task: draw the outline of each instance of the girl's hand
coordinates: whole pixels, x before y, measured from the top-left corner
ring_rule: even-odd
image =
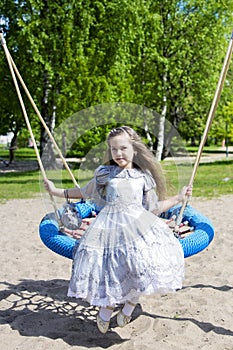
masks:
[[[184,186],[181,190],[178,195],[178,201],[180,202],[184,201],[186,196],[191,197],[192,195],[192,185],[187,185],[189,186]]]
[[[71,236],[76,239],[80,239],[84,233],[84,229],[83,231],[81,228],[77,230],[71,230],[67,228],[63,228],[63,232],[70,236]]]
[[[44,183],[45,190],[52,194],[53,194],[56,188],[53,182],[47,179],[46,180],[45,178]]]
[[[186,196],[191,197],[192,195],[193,186],[192,185],[188,185],[186,191]]]

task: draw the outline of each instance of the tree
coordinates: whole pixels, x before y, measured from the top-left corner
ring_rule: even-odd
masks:
[[[13,56],[16,57],[16,64],[28,87],[29,91],[33,91],[33,97],[40,110],[45,122],[51,131],[52,131],[56,122],[56,114],[63,86],[64,77],[70,62],[72,63],[71,51],[69,46],[71,30],[75,30],[70,26],[73,16],[73,10],[70,2],[66,1],[53,2],[45,0],[37,1],[29,0],[31,1],[3,1],[2,6],[5,17],[5,31],[7,38],[7,42],[14,52]],[[40,149],[49,166],[53,166],[55,162],[54,152],[48,136],[43,127],[41,126]]]
[[[207,111],[212,99],[219,76],[223,59],[225,54],[227,43],[228,45],[226,34],[229,33],[230,21],[229,9],[233,7],[231,2],[226,3],[211,1],[194,1],[181,2],[175,1],[166,1],[158,3],[157,11],[161,14],[161,34],[158,45],[159,51],[159,56],[164,58],[158,64],[158,81],[165,81],[160,93],[160,98],[159,111],[165,110],[163,103],[165,100],[167,113],[166,117],[170,120],[175,129],[184,130],[179,128],[181,122],[184,121],[183,125],[186,126],[186,136],[188,137],[191,127],[187,127],[188,124],[196,130],[195,125],[199,126],[198,120],[201,121],[201,128],[204,128]],[[163,158],[168,154],[173,134],[172,129],[166,133]],[[197,129],[197,133],[200,137],[200,130]]]
[[[27,0],[16,1],[3,0],[0,5],[5,21],[5,31],[8,45],[11,50],[16,63],[46,123],[51,131],[64,120],[76,112],[102,103],[127,102],[150,108],[163,115],[164,120],[168,119],[172,126],[171,130],[167,126],[161,134],[165,136],[165,152],[158,157],[165,157],[169,152],[173,135],[172,127],[179,130],[185,138],[200,136],[216,85],[228,41],[230,15],[233,4],[229,0],[216,2],[212,0],[167,1],[125,0],[85,0],[74,1],[60,0],[55,2],[48,0]],[[5,67],[1,72],[2,76],[7,78],[5,82],[0,81],[0,88],[3,94],[2,112],[7,119],[6,111],[12,111],[11,106],[7,101],[7,90],[12,92],[11,100],[16,107],[17,103],[2,55],[0,55],[0,63]],[[55,162],[53,148],[42,126],[40,140],[41,150],[51,167]],[[12,119],[22,128],[25,124],[18,106],[12,115]],[[32,123],[36,130],[41,126],[30,105],[26,101]],[[90,136],[98,142],[103,134],[90,132]],[[150,141],[155,149],[159,141],[151,137]],[[94,122],[95,114],[90,114],[89,119],[90,127]],[[112,123],[106,115],[105,124]],[[230,92],[226,91],[226,101]],[[135,117],[145,118],[143,114]],[[162,120],[161,128],[165,127]],[[152,136],[147,132],[148,137]]]

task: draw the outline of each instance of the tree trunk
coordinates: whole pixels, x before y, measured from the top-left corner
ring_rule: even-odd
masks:
[[[12,131],[13,132],[13,136],[10,143],[9,148],[9,164],[11,164],[15,159],[15,151],[17,148],[17,144],[18,134],[20,130],[20,126],[16,123],[16,125]]]
[[[66,157],[67,151],[67,142],[66,133],[64,130],[62,133],[62,153],[63,157]]]
[[[48,73],[44,71],[44,80],[43,89],[44,89],[41,112],[43,118],[45,122],[52,134],[53,134],[53,130],[55,125],[56,113],[56,107],[54,106],[51,90],[51,86],[49,80]],[[40,149],[40,155],[45,169],[57,169],[57,165],[55,156],[54,149],[52,142],[42,124],[41,126]]]
[[[9,164],[13,163],[15,159],[15,151],[17,148],[17,141],[18,131],[17,129],[13,132],[14,134],[9,147]]]
[[[163,85],[164,89],[163,98],[163,107],[162,112],[160,118],[159,125],[158,138],[156,154],[156,159],[159,161],[161,161],[163,152],[164,142],[164,135],[165,123],[167,111],[167,103],[166,90],[167,74],[166,72],[163,76]]]
[[[143,109],[143,116],[144,124],[144,128],[148,142],[148,146],[151,151],[153,151],[153,142],[150,134],[149,131],[148,125],[145,119],[144,112],[144,106]]]
[[[164,146],[163,150],[162,159],[165,159],[170,154],[171,150],[171,145],[172,139],[177,133],[178,127],[180,123],[183,118],[183,111],[181,107],[177,107],[177,105],[174,109],[173,113],[171,113],[172,115],[172,119],[173,123],[171,126],[169,131],[166,135],[165,141],[164,142]]]

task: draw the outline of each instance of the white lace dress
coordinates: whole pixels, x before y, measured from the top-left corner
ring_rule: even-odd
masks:
[[[137,169],[122,169],[116,166],[101,166],[96,170],[94,179],[81,190],[84,198],[90,198],[97,202],[97,198],[101,197],[103,208],[80,240],[74,255],[71,280],[69,285],[68,296],[81,298],[96,306],[106,306],[124,303],[127,300],[137,300],[142,294],[147,295],[154,293],[164,293],[181,289],[184,275],[184,254],[180,244],[164,221],[149,211],[155,209],[158,201],[154,190],[155,184],[151,176]]]

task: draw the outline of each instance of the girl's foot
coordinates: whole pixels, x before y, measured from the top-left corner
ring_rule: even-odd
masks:
[[[109,328],[110,321],[111,320],[107,321],[102,320],[98,312],[97,317],[97,326],[100,332],[104,334],[105,333],[107,332]]]
[[[123,327],[127,325],[129,322],[130,324],[131,316],[128,316],[124,314],[122,310],[121,309],[117,315],[117,323],[119,327]]]
[[[108,330],[112,313],[113,313],[114,307],[108,306],[106,307],[101,307],[98,314],[97,315],[97,326],[100,332],[102,333],[106,333]]]
[[[132,317],[131,316],[134,309],[136,305],[136,304],[133,303],[129,301],[127,301],[124,306],[119,312],[117,315],[117,322],[118,326],[123,327],[127,325],[131,320]]]

